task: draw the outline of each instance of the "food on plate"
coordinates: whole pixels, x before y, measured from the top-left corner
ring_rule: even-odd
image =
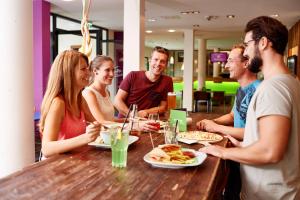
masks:
[[[186,132],[180,132],[178,135],[179,138],[186,139],[202,141],[217,142],[222,140],[223,138],[222,136],[214,133],[199,131],[190,131]]]
[[[196,155],[191,151],[180,149],[182,148],[178,145],[171,144],[168,144],[164,145],[160,145],[152,150],[149,154],[150,158],[154,160],[154,161],[170,163],[181,164],[189,164],[195,162],[195,159]]]
[[[94,142],[98,144],[103,144],[104,142],[101,136],[98,136]]]

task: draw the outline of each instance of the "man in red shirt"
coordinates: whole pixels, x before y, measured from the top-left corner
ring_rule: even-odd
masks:
[[[130,104],[138,104],[138,117],[147,117],[151,113],[164,113],[167,109],[167,98],[168,92],[173,92],[173,85],[172,78],[168,76],[162,74],[166,67],[168,62],[169,53],[167,49],[160,47],[155,47],[152,52],[150,63],[149,71],[133,71],[128,74],[122,82],[120,86],[114,101],[114,105],[118,110],[120,114],[124,115],[128,112]]]

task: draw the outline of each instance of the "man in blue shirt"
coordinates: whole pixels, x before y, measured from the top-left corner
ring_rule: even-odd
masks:
[[[239,83],[240,87],[237,92],[234,105],[230,113],[224,115],[218,118],[211,120],[205,119],[197,123],[197,127],[202,130],[205,130],[209,132],[216,132],[232,136],[238,140],[242,140],[244,135],[244,130],[246,122],[246,118],[248,106],[253,95],[260,82],[257,78],[256,74],[258,71],[252,71],[248,69],[248,58],[243,56],[244,50],[245,49],[243,45],[237,45],[232,48],[230,53],[225,67],[229,70],[230,74],[230,78],[236,79]],[[241,184],[239,168],[239,163],[229,161],[230,170],[227,184],[225,190],[224,199],[228,199],[232,200],[239,199],[239,195],[241,188]]]
[[[248,68],[248,59],[243,56],[244,49],[243,45],[235,45],[232,49],[229,55],[225,68],[229,70],[230,78],[235,79],[239,82],[240,86],[237,92],[234,105],[230,113],[224,115],[215,119],[211,120],[206,119],[202,120],[197,123],[197,127],[201,130],[205,130],[209,132],[216,132],[233,136],[235,138],[242,140],[246,121],[247,108],[254,93],[260,82],[257,78],[256,73],[259,71],[250,71]]]

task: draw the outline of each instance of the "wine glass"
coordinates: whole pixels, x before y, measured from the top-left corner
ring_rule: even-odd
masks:
[[[149,122],[148,123],[149,125],[154,126],[156,127],[156,131],[158,131],[160,129],[159,114],[157,113],[151,113],[150,115],[149,113],[148,120]]]

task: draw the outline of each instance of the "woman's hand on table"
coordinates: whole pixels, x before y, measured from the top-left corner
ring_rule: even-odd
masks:
[[[86,143],[89,143],[95,140],[96,140],[96,139],[99,135],[101,129],[101,125],[97,122],[96,121],[92,123],[91,123],[86,127],[86,131],[85,134],[80,135],[85,139]]]

